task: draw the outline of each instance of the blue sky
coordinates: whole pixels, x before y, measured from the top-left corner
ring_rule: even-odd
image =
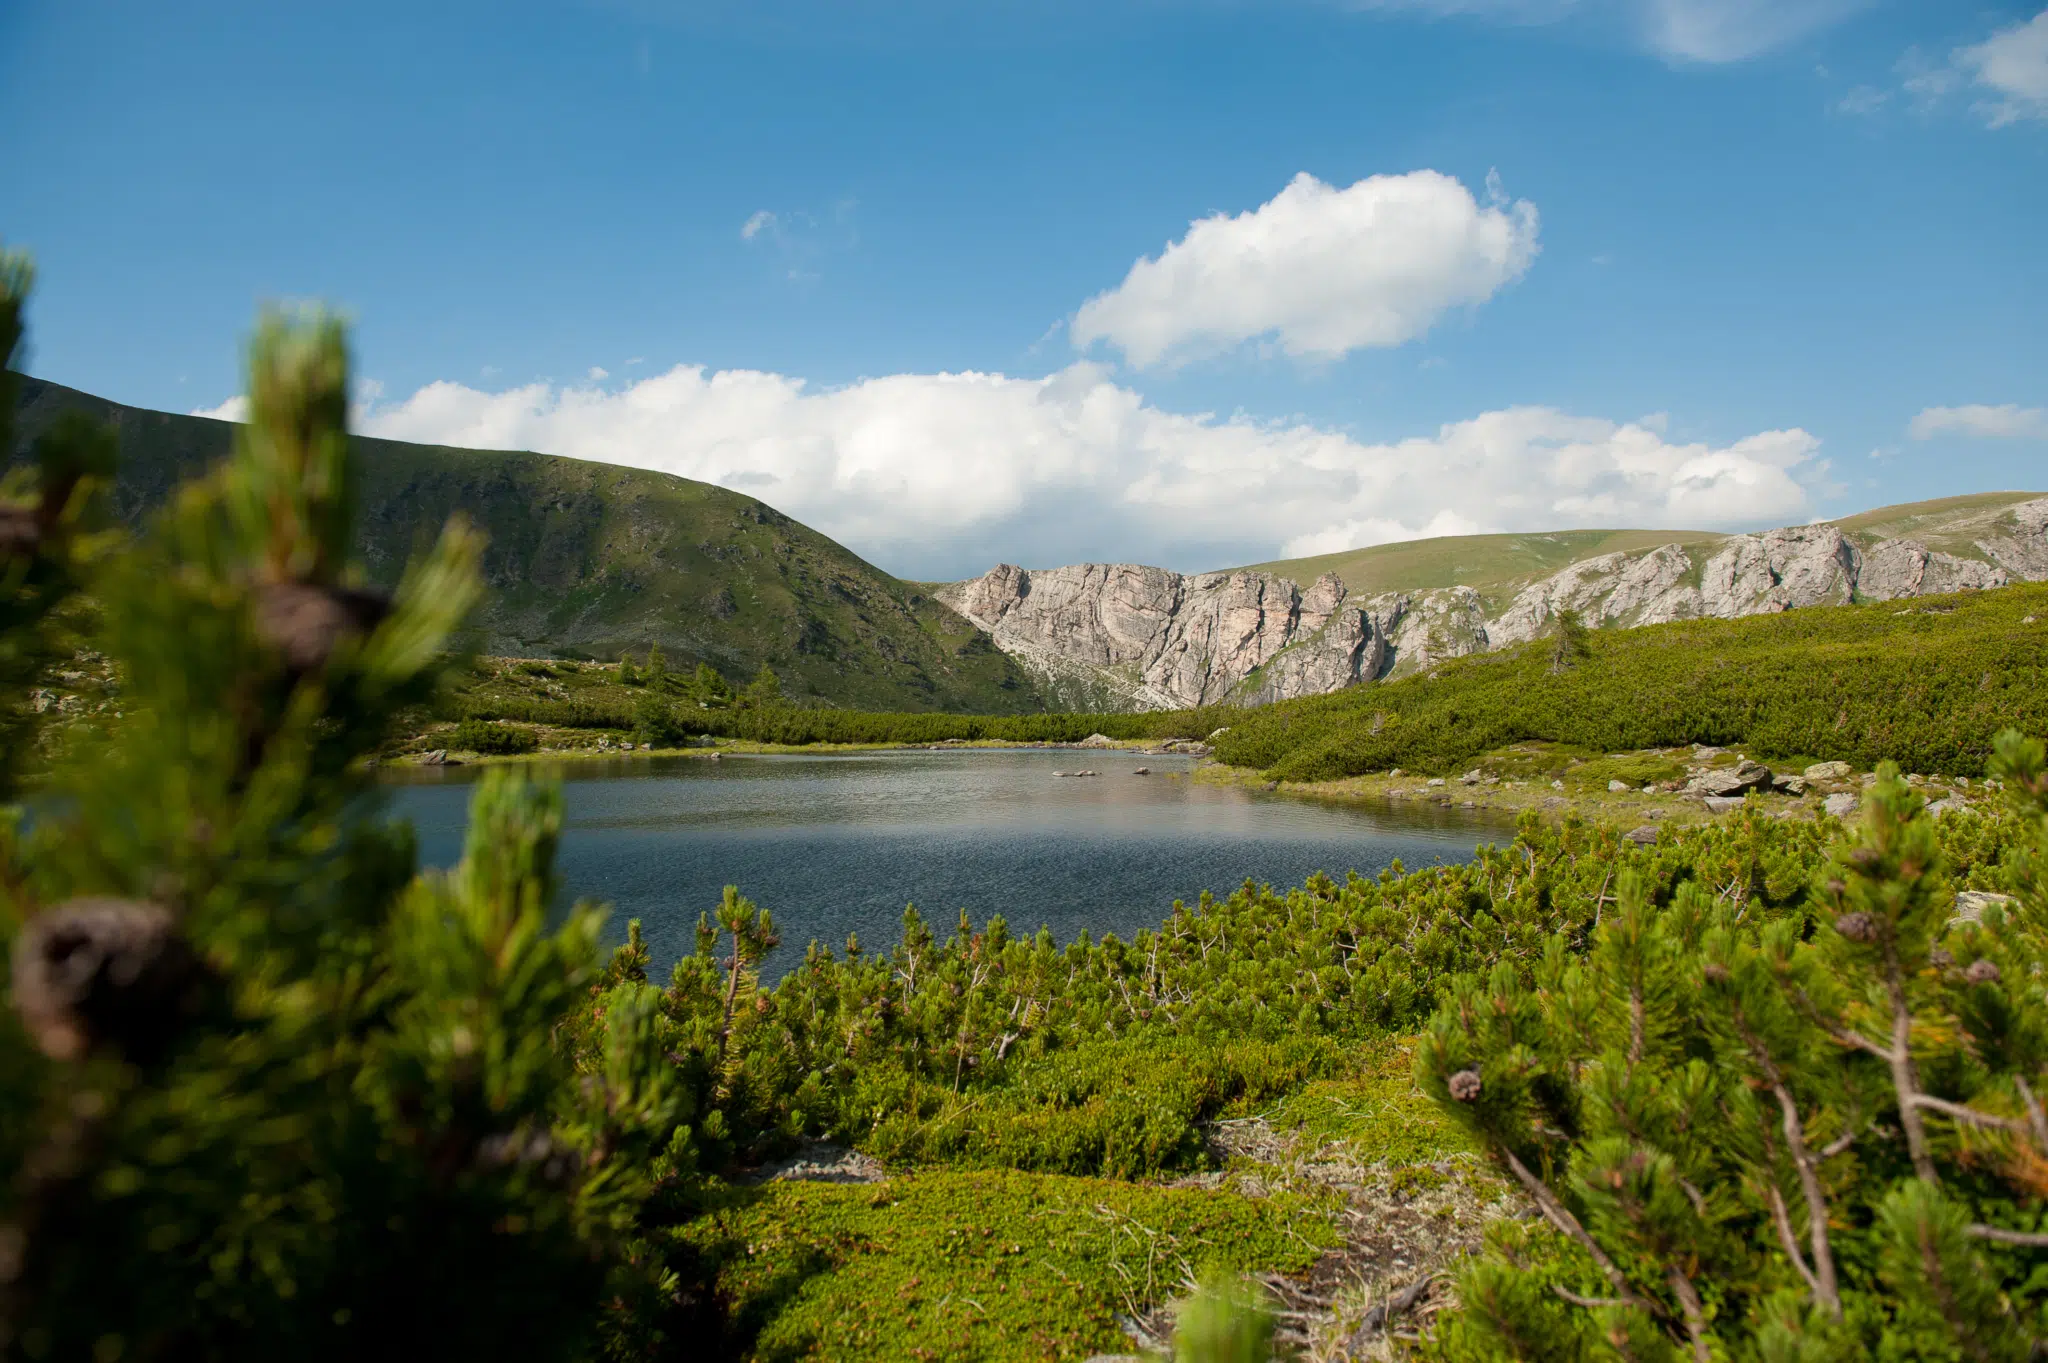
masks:
[[[0,0],[0,238],[38,257],[32,373],[146,407],[232,412],[240,343],[263,300],[324,298],[354,317],[364,428],[415,439],[535,448],[672,470],[758,494],[905,576],[960,576],[1001,560],[1142,559],[1188,570],[1429,533],[1596,524],[1763,526],[1955,492],[2048,484],[2048,13],[2029,5],[1839,0],[816,0],[296,5]]]

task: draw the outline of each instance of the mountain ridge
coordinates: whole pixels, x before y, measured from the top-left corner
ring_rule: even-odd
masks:
[[[389,586],[453,513],[466,513],[490,537],[482,566],[488,592],[463,643],[482,652],[511,656],[599,656],[660,644],[674,669],[708,662],[732,682],[745,682],[764,664],[773,666],[790,696],[858,708],[1006,713],[1041,710],[1045,699],[1028,673],[924,588],[896,579],[819,533],[746,494],[676,476],[528,452],[478,451],[356,436],[360,497],[355,546],[374,584]],[[67,410],[112,424],[120,439],[121,461],[111,500],[116,516],[134,526],[181,484],[227,456],[233,423],[131,407],[23,375],[16,451],[0,451],[0,463],[20,458],[32,438]]]
[[[1325,557],[1272,564],[1189,576],[1135,564],[1085,564],[1038,571],[1007,565],[936,592],[1032,671],[1054,696],[1114,694],[1133,708],[1267,702],[1326,692],[1424,670],[1439,659],[1506,647],[1542,636],[1568,610],[1591,626],[1620,628],[1694,618],[1733,618],[1856,600],[1889,600],[2048,579],[2048,496],[1998,492],[1883,508],[1850,517],[1756,533],[1577,531],[1411,542],[1351,553],[1354,586]],[[1385,590],[1389,563],[1410,574],[1407,589]],[[1305,587],[1303,565],[1323,570]],[[1912,538],[1882,532],[1911,528]]]

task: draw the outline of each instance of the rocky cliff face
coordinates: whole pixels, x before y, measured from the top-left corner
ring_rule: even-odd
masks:
[[[1733,618],[1806,607],[1998,587],[2015,580],[2048,580],[2048,497],[2014,506],[1976,545],[1982,559],[1936,551],[1907,538],[1859,546],[1833,525],[1810,525],[1730,537],[1704,549],[1668,544],[1637,554],[1610,554],[1584,560],[1522,588],[1491,619],[1482,595],[1467,586],[1353,597],[1333,573],[1305,588],[1273,574],[1245,570],[1189,576],[1136,565],[1089,564],[1037,571],[1006,565],[937,595],[1043,680],[1059,704],[1079,709],[1172,708],[1227,702],[1261,704],[1409,673],[1443,659],[1529,641],[1546,634],[1560,611],[1572,610],[1593,627],[1625,627],[1704,617]]]

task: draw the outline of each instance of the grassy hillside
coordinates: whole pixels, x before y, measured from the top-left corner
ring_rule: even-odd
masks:
[[[1469,585],[1490,598],[1533,578],[1551,574],[1573,562],[1613,552],[1635,552],[1668,543],[1713,544],[1725,537],[1713,532],[1649,530],[1574,530],[1535,534],[1504,534],[1446,537],[1397,543],[1304,558],[1269,562],[1249,566],[1306,585],[1325,573],[1336,572],[1350,591],[1369,594]]]
[[[1031,679],[966,621],[920,588],[893,578],[836,543],[747,495],[679,477],[537,454],[466,450],[358,437],[360,492],[357,550],[378,582],[394,583],[408,559],[456,511],[467,513],[491,538],[483,569],[489,591],[467,643],[492,655],[617,657],[621,650],[659,643],[678,670],[706,661],[737,684],[768,662],[792,698],[866,709],[1014,713],[1043,708]],[[66,410],[83,410],[119,429],[122,457],[115,509],[131,523],[228,451],[233,429],[229,423],[130,408],[32,378],[25,380],[19,427],[24,442]]]
[[[2025,584],[1986,593],[1801,611],[1729,621],[1705,620],[1589,634],[1583,655],[1558,668],[1551,640],[1450,661],[1414,678],[1248,711],[1218,743],[1218,758],[1289,780],[1326,780],[1395,767],[1441,775],[1460,770],[1478,755],[1512,743],[1541,740],[1606,752],[1700,743],[1745,745],[1760,756],[1844,759],[1866,768],[1887,757],[1919,772],[1981,776],[1993,735],[2005,727],[2048,731],[2048,584]]]
[[[1502,602],[1525,583],[1556,572],[1573,562],[1615,552],[1638,552],[1669,543],[1711,548],[1727,536],[1707,531],[1630,529],[1460,536],[1388,544],[1309,557],[1248,565],[1304,585],[1329,572],[1336,572],[1350,590],[1368,594],[1470,585],[1494,602]],[[1999,529],[1998,520],[2009,506],[2043,495],[2038,492],[1991,492],[1877,508],[1832,522],[1863,547],[1883,539],[1909,536],[1933,548],[1970,558],[1983,559],[1973,541]]]
[[[2008,507],[2041,496],[2038,492],[1990,492],[1881,507],[1833,522],[1848,536],[1863,546],[1888,538],[1912,538],[1935,549],[1974,559],[1986,557],[1975,546],[1975,540],[1988,535],[2008,532],[1999,523]]]

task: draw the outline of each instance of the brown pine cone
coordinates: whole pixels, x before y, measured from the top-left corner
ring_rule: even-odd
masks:
[[[296,673],[310,673],[323,667],[343,637],[368,635],[390,612],[390,602],[382,595],[371,591],[290,582],[268,584],[259,590],[255,605],[255,621],[259,634],[282,653],[288,666]]]
[[[112,1044],[133,1060],[145,1062],[160,1054],[175,1037],[178,1022],[191,1013],[209,972],[177,931],[171,913],[158,904],[110,898],[80,898],[46,909],[25,923],[13,947],[12,980],[15,1003],[37,1045],[54,1060],[75,1060],[96,1044]]]

